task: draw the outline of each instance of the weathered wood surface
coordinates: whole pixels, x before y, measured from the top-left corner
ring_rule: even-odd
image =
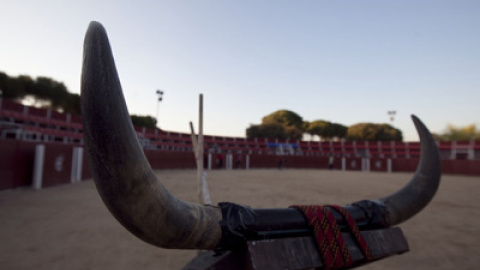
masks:
[[[222,255],[214,256],[214,252],[209,251],[202,254],[195,258],[182,269],[187,270],[226,269],[270,270],[281,269],[298,269],[321,268],[323,264],[315,242],[312,237],[299,237],[295,238],[287,238],[266,240],[248,241],[246,247],[241,250],[231,251],[226,252]],[[369,231],[363,231],[362,234],[371,250],[374,260],[378,260],[390,256],[403,253],[409,250],[407,241],[399,227],[379,230]],[[347,233],[342,233],[354,262],[356,266],[365,264],[363,255],[351,236]]]

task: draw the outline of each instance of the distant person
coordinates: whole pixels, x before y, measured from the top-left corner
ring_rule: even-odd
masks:
[[[279,156],[278,159],[278,168],[280,171],[283,167],[284,163],[283,157]]]
[[[240,169],[241,167],[241,162],[242,164],[241,157],[242,156],[238,155],[236,161],[236,165],[237,169]]]
[[[334,157],[332,156],[330,156],[329,159],[328,163],[329,161],[329,170],[333,170],[334,166]]]
[[[217,168],[223,168],[223,156],[220,152],[217,157]]]

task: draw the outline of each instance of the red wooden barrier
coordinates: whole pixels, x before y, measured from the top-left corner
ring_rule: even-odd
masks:
[[[196,168],[196,164],[193,152],[170,152],[158,151],[146,150],[145,154],[153,170],[154,169],[192,169]]]
[[[480,175],[480,160],[442,160],[442,173],[453,174],[477,175]]]
[[[375,171],[386,172],[387,170],[387,159],[373,158],[371,158],[370,161],[370,171]]]
[[[7,140],[0,140],[0,190],[32,185],[32,179],[35,149],[37,143],[31,142]],[[72,145],[46,143],[44,169],[42,179],[42,186],[45,187],[63,183],[69,183],[71,179],[72,159]],[[145,153],[153,169],[195,169],[196,165],[193,153],[188,152],[152,151],[148,150]],[[308,156],[282,156],[284,168],[299,168],[328,169],[328,157]],[[448,174],[480,175],[480,160],[442,160],[442,172]],[[279,162],[279,156],[273,155],[249,155],[249,168],[278,168]],[[419,162],[419,158],[391,158],[393,172],[414,172]],[[387,159],[370,159],[370,171],[387,171]],[[345,158],[345,170],[361,170],[362,162],[361,158]],[[246,155],[233,154],[232,168],[246,168]],[[88,179],[92,177],[89,168],[88,160],[84,151],[82,173],[82,179]],[[334,170],[342,170],[342,158],[334,158]],[[212,168],[215,168],[216,154],[212,154]],[[208,166],[208,155],[206,153],[204,165]],[[225,169],[227,155],[224,155],[224,167]]]
[[[345,169],[348,171],[361,171],[362,169],[362,159],[360,158],[346,158],[345,161]]]
[[[35,143],[7,140],[0,140],[0,190],[9,189],[21,186],[31,185],[32,181]]]
[[[69,183],[71,180],[72,158],[73,147],[69,145],[59,144],[54,144],[50,143],[45,145],[45,152],[43,168],[42,187],[46,187],[65,183]]]
[[[327,169],[328,167],[328,157],[323,157],[301,156],[285,156],[283,157],[284,161],[284,167],[287,168],[303,168],[318,169],[322,168],[323,169]],[[338,159],[334,161],[334,167],[335,169],[339,169],[341,165],[341,163],[340,159]]]
[[[396,159],[392,159],[392,171],[395,172],[413,172],[416,170],[419,160],[419,158],[409,158],[411,159],[405,158],[394,158]]]
[[[328,163],[329,157],[305,156],[287,156],[265,155],[250,155],[250,168],[278,168],[280,160],[281,158],[283,161],[283,168],[307,168],[324,169],[328,169]],[[341,158],[334,158],[334,169],[341,169]]]
[[[250,168],[277,168],[278,166],[278,162],[279,160],[277,156],[273,155],[250,155]]]

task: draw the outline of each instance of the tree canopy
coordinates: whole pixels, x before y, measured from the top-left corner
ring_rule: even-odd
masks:
[[[38,107],[49,108],[59,111],[80,115],[80,95],[70,93],[64,84],[47,77],[38,77],[34,79],[26,75],[21,75],[17,77],[9,77],[5,72],[0,72],[0,83],[1,97],[21,101],[27,98],[33,99],[34,105]],[[156,128],[157,120],[150,116],[144,116],[132,115],[131,118],[134,126],[138,126],[152,128]]]
[[[281,124],[277,123],[268,123],[270,124],[251,125],[246,131],[247,138],[271,138],[286,139],[287,137],[285,131],[285,129]]]
[[[2,92],[2,97],[13,99],[19,101],[29,97],[33,99],[35,105],[46,108],[51,108],[60,111],[76,114],[80,114],[80,95],[70,93],[64,84],[47,77],[38,77],[34,79],[26,75],[21,75],[17,77],[9,77],[6,73],[0,72],[0,89]]]
[[[262,123],[258,125],[251,125],[246,131],[247,138],[263,138],[292,139],[297,140],[302,139],[304,132],[313,136],[318,136],[323,140],[331,140],[335,138],[353,140],[382,141],[402,141],[403,137],[401,131],[387,124],[361,123],[348,127],[344,125],[324,120],[307,121],[303,121],[303,118],[296,113],[288,110],[278,110],[262,118]]]
[[[363,123],[359,123],[349,127],[347,133],[347,140],[375,141],[403,141],[403,136],[401,131],[395,128],[388,124]]]
[[[311,135],[315,135],[321,138],[326,140],[330,140],[334,138],[343,138],[346,136],[348,128],[344,125],[323,120],[316,120],[309,123],[306,126],[305,132]]]
[[[141,127],[152,128],[156,128],[157,121],[154,117],[148,116],[131,115],[132,124],[135,126]]]
[[[300,116],[296,113],[292,111],[286,110],[279,110],[277,111],[272,113],[262,118],[262,124],[278,123],[285,127],[294,127],[300,130],[302,130],[303,122],[303,120],[301,116]]]
[[[291,139],[298,140],[302,139],[304,123],[302,118],[294,112],[286,110],[279,110],[262,118],[262,124],[258,125],[251,125],[246,131],[247,138],[264,138]]]
[[[480,140],[480,131],[476,129],[476,125],[473,124],[462,127],[457,127],[453,125],[450,124],[442,134],[433,134],[435,139],[441,141],[461,141],[476,140]]]

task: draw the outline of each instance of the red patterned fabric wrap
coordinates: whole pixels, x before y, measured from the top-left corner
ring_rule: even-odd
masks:
[[[358,227],[347,211],[342,207],[335,205],[320,206],[318,205],[296,205],[292,207],[296,208],[302,212],[308,221],[310,226],[313,228],[314,234],[324,266],[327,270],[345,268],[352,266],[353,262],[341,233],[340,229],[334,217],[329,208],[333,209],[342,215],[346,221],[353,236],[362,252],[367,262],[372,260],[371,253]]]

